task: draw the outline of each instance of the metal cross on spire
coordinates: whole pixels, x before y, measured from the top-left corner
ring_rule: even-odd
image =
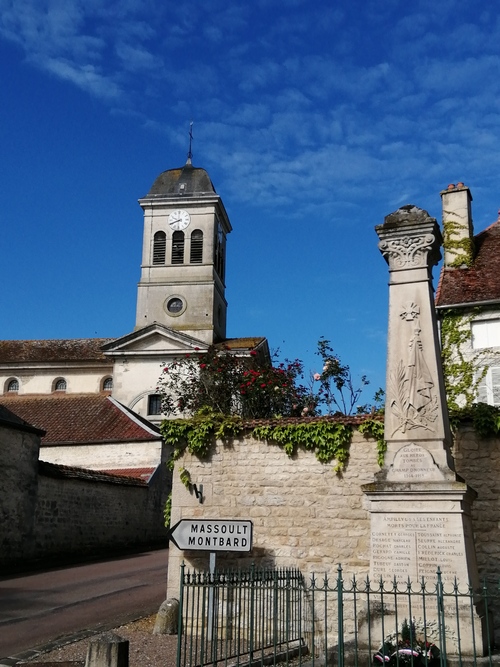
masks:
[[[187,157],[187,164],[192,164],[192,145],[193,135],[192,131],[193,125],[193,121],[190,122],[189,137],[189,149]]]

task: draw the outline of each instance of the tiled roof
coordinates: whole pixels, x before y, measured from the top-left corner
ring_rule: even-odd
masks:
[[[265,341],[267,339],[263,337],[245,337],[243,338],[228,338],[221,342],[216,344],[215,347],[225,349],[235,350],[240,349],[244,349],[253,350]]]
[[[46,476],[58,478],[69,478],[123,485],[134,486],[147,486],[147,482],[141,479],[136,478],[132,476],[115,475],[107,472],[98,471],[51,463],[43,461],[39,461],[38,468],[38,473]]]
[[[156,469],[155,467],[149,467],[147,468],[137,468],[115,469],[109,469],[101,471],[115,476],[130,477],[141,480],[148,483]]]
[[[30,432],[35,433],[41,436],[46,433],[42,430],[38,429],[25,421],[4,406],[0,404],[0,424],[20,430],[26,431]]]
[[[81,361],[108,361],[100,349],[103,345],[115,339],[108,338],[97,338],[93,339],[27,340],[0,340],[0,363],[18,362]]]
[[[140,441],[149,441],[161,438],[158,429],[152,425],[141,425],[140,420],[128,414],[118,406],[107,395],[91,394],[67,394],[65,395],[24,395],[0,397],[0,403],[29,423],[46,431],[42,444],[71,444]],[[151,431],[157,432],[155,436]]]
[[[474,303],[500,300],[500,221],[497,221],[485,230],[474,236],[475,257],[473,265],[469,268],[442,268],[438,288],[436,294],[436,307],[442,307],[460,304]]]

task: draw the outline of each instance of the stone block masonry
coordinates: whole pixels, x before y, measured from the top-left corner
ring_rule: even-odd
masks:
[[[367,501],[361,491],[361,485],[372,481],[374,473],[378,470],[376,443],[354,430],[347,467],[341,475],[334,472],[334,461],[328,464],[319,463],[314,453],[300,450],[291,458],[277,445],[256,440],[249,435],[227,443],[217,442],[211,455],[202,461],[187,452],[177,463],[173,476],[172,526],[182,518],[229,519],[250,519],[253,523],[253,550],[248,556],[232,554],[217,554],[217,567],[245,566],[255,561],[257,565],[298,567],[306,576],[313,573],[334,572],[339,562],[350,573],[367,573],[370,563],[370,522]],[[179,570],[182,559],[188,567],[208,568],[208,552],[180,551],[171,544],[169,560],[169,595],[176,597],[179,583]],[[203,485],[203,504],[179,481],[179,467],[189,470],[192,484]]]

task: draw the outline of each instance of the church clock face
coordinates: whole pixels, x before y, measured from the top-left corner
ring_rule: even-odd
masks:
[[[187,228],[190,223],[190,216],[188,212],[182,209],[178,209],[171,212],[168,217],[168,222],[171,229],[175,231],[181,231]]]

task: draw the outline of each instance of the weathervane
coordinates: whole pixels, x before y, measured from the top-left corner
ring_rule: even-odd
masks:
[[[190,122],[189,137],[189,149],[187,157],[187,163],[190,164],[192,163],[192,144],[193,136],[192,131],[193,125],[193,121]]]

